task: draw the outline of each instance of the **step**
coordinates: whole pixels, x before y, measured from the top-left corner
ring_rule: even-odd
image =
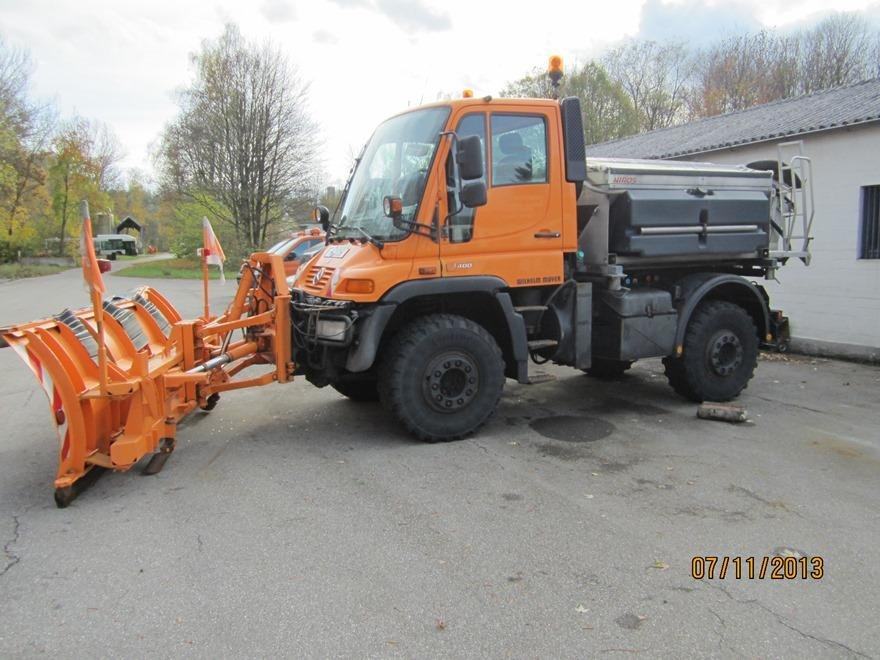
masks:
[[[517,312],[523,312],[527,313],[532,312],[543,312],[549,308],[545,305],[526,305],[522,306],[514,306],[514,310]]]
[[[539,373],[530,374],[529,377],[528,385],[535,385],[542,384],[548,382],[552,382],[557,380],[556,376],[551,374],[542,372],[537,372]]]
[[[530,351],[541,350],[541,349],[554,347],[558,345],[558,341],[550,339],[539,339],[535,340],[529,340],[527,344]]]

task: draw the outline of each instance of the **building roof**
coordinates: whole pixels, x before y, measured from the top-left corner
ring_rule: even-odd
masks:
[[[119,233],[126,229],[133,229],[139,232],[143,231],[142,230],[142,226],[131,216],[127,216],[116,228],[116,232]]]
[[[708,152],[736,146],[768,141],[871,122],[880,121],[880,77],[852,85],[757,106],[748,109],[603,143],[587,146],[587,156],[631,158],[672,158]]]

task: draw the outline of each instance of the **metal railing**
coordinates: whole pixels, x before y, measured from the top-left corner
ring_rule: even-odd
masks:
[[[777,149],[777,182],[774,216],[771,226],[775,234],[772,238],[770,256],[784,261],[790,258],[798,258],[807,266],[811,261],[812,226],[815,212],[812,182],[812,163],[810,158],[804,155],[803,141],[792,141],[778,144]]]

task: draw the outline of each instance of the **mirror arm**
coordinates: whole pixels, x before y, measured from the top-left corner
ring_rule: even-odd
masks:
[[[436,231],[433,226],[408,220],[404,220],[400,219],[399,223],[407,228],[409,232],[418,235],[427,237],[436,242]]]

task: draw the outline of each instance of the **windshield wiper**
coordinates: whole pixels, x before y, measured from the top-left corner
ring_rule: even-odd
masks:
[[[367,241],[375,245],[380,251],[384,246],[384,242],[374,237],[366,231],[360,226],[354,226],[353,228],[359,231],[366,237]]]
[[[355,240],[355,236],[345,235],[349,232],[346,230],[355,230],[359,232],[365,237],[366,241],[371,243],[381,250],[385,244],[382,240],[374,237],[361,227],[357,225],[348,226],[348,225],[341,224],[335,227],[337,230],[334,234],[332,240]],[[346,216],[342,217],[341,222],[345,222]]]

